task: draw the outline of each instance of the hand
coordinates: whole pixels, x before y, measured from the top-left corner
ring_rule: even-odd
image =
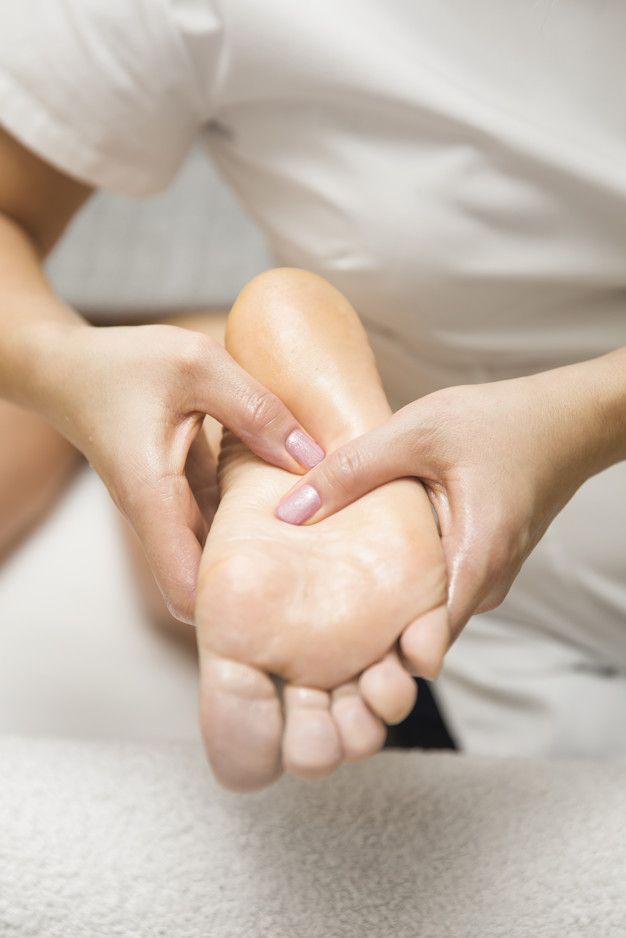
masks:
[[[622,457],[616,448],[616,421],[620,423],[620,448],[624,449],[624,362],[608,357],[527,377],[481,385],[453,387],[430,394],[398,411],[387,423],[335,451],[294,486],[275,511],[279,518],[296,523],[321,520],[376,487],[397,477],[416,476],[423,482],[437,514],[449,577],[449,606],[453,639],[473,613],[492,609],[503,601],[522,564],[554,518],[586,478]]]
[[[200,428],[207,413],[232,430],[251,450],[270,463],[297,473],[323,458],[323,451],[311,440],[281,401],[245,372],[216,341],[203,334],[168,325],[97,328],[82,325],[69,330],[54,350],[54,375],[45,382],[49,391],[46,416],[82,451],[104,481],[113,498],[139,535],[156,579],[172,614],[184,621],[192,621],[197,573],[202,549],[215,506],[215,459]]]

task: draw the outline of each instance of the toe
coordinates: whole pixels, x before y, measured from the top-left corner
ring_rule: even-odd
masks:
[[[273,782],[281,773],[281,741],[283,726],[282,711],[276,687],[269,676],[250,666],[215,656],[205,656],[201,663],[201,722],[206,751],[217,780],[228,789],[241,792],[256,790]]]
[[[284,700],[286,724],[283,745],[283,765],[286,770],[295,775],[307,778],[317,778],[330,774],[341,763],[343,755],[338,731],[330,711],[330,698],[327,692],[311,688],[289,685],[284,688]]]
[[[451,642],[451,633],[447,608],[443,606],[430,611],[413,622],[406,628],[400,639],[400,649],[407,666],[412,674],[432,680],[437,677],[442,668],[444,656]]]
[[[382,718],[388,724],[395,724],[404,719],[411,711],[415,703],[417,691],[415,681],[402,665],[396,652],[392,651],[381,660],[364,671],[359,680],[359,690],[364,700],[375,714]]]
[[[381,749],[384,744],[386,736],[386,727],[382,720],[375,716],[360,695],[357,682],[352,682],[335,690],[332,695],[331,712],[338,730],[345,761],[357,761],[373,755]]]

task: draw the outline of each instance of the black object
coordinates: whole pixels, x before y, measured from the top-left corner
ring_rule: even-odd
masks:
[[[431,684],[423,679],[417,678],[418,691],[417,700],[414,708],[407,718],[399,724],[389,727],[385,748],[451,749],[455,751],[458,747],[447,727],[437,704],[435,694]]]

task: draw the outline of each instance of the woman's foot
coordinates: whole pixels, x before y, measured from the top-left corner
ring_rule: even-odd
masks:
[[[316,526],[293,527],[274,518],[273,507],[294,481],[290,473],[265,465],[232,439],[228,442],[222,469],[223,497],[205,549],[199,581],[196,617],[201,664],[203,723],[208,751],[218,778],[230,787],[256,787],[274,779],[284,767],[298,774],[325,775],[347,755],[355,759],[378,750],[384,739],[384,729],[373,713],[390,723],[401,720],[414,704],[414,682],[389,652],[408,626],[436,629],[446,639],[445,570],[429,504],[417,483],[406,480],[382,488]],[[267,674],[284,678],[285,736],[281,751],[283,716],[277,687]],[[430,663],[425,658],[418,670],[427,671]],[[326,692],[338,688],[331,701]],[[355,683],[362,671],[359,694]]]
[[[222,499],[204,551],[198,587],[196,617],[200,655],[202,725],[209,757],[218,778],[229,787],[242,790],[263,786],[276,778],[284,767],[297,774],[313,776],[329,773],[344,758],[360,758],[378,750],[384,739],[384,723],[401,720],[414,704],[414,683],[395,652],[397,641],[412,671],[429,676],[437,669],[448,641],[445,565],[430,504],[422,486],[412,480],[397,481],[366,496],[343,511],[313,526],[294,527],[275,518],[275,506],[294,482],[293,475],[263,463],[227,434],[222,449],[220,472]],[[283,398],[311,433],[330,449],[389,415],[366,340],[350,304],[324,280],[302,271],[278,270],[254,279],[237,301],[230,320],[228,349],[243,366]],[[281,695],[276,676],[286,682]]]

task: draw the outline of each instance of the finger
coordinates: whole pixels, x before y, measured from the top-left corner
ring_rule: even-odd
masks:
[[[396,651],[390,652],[381,660],[364,671],[359,680],[359,690],[364,700],[375,714],[390,725],[401,722],[412,711],[417,695],[417,689],[415,681],[402,665]]]
[[[343,756],[339,734],[330,711],[330,698],[328,693],[320,690],[292,685],[285,685],[283,698],[285,710],[285,732],[283,742],[283,765],[286,770],[295,775],[305,778],[319,778],[327,775],[336,769],[341,762]]]
[[[206,531],[206,525],[185,476],[175,475],[161,480],[145,490],[130,504],[125,506],[125,513],[139,536],[155,579],[162,593],[168,609],[173,616],[183,622],[193,623],[197,575],[201,556],[201,547]]]
[[[490,611],[498,607],[504,600],[512,584],[512,578],[503,581],[499,580],[490,581],[489,574],[476,574],[471,570],[461,570],[451,587],[449,609],[451,639],[450,644],[454,642],[473,615]]]
[[[202,427],[190,447],[185,467],[185,474],[206,525],[206,535],[214,517],[218,502],[217,473],[216,458],[209,444],[203,428]]]
[[[452,639],[448,610],[444,605],[432,610],[413,621],[404,631],[399,641],[400,650],[406,666],[411,674],[431,680],[435,679],[441,671],[445,654],[450,646]]]
[[[281,740],[283,728],[283,717],[277,689],[269,676],[248,665],[204,653],[200,663],[200,706],[202,734],[208,758],[217,780],[226,788],[240,792],[257,790],[275,781],[281,774]]]
[[[476,524],[472,520],[476,513],[465,506],[463,511],[458,511],[446,526],[450,530],[441,538],[448,571],[448,608],[450,632],[450,645],[456,639],[472,615],[479,611],[496,578],[489,566],[489,553],[484,534],[478,537]]]
[[[195,377],[194,407],[199,411],[212,415],[231,431],[250,449],[265,461],[293,472],[302,472],[318,464],[324,457],[324,451],[306,432],[281,400],[242,369],[220,344],[203,337],[207,353]]]
[[[318,521],[339,510],[370,491],[396,478],[421,475],[426,467],[418,459],[419,431],[410,425],[408,413],[400,411],[385,424],[339,448],[328,456],[292,488],[280,502],[275,512],[279,519],[292,524],[301,524],[308,521]]]
[[[351,682],[340,687],[333,691],[331,701],[331,713],[336,724],[345,760],[351,762],[368,758],[380,750],[384,744],[386,736],[386,727],[382,720],[374,715],[360,695],[357,682]]]

